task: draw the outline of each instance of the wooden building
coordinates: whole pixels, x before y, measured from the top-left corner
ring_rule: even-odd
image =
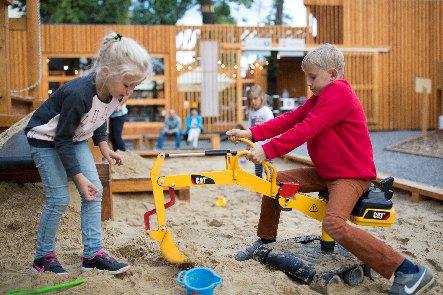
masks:
[[[255,38],[270,38],[272,43],[267,50],[287,50],[280,47],[280,38],[305,39],[305,46],[295,50],[303,53],[300,57],[282,58],[280,64],[279,91],[287,87],[296,89],[295,96],[307,91],[303,74],[299,66],[304,53],[318,45],[326,42],[335,44],[344,50],[346,64],[346,77],[351,83],[361,99],[367,115],[370,130],[420,129],[420,118],[421,96],[413,91],[415,77],[425,77],[436,81],[436,64],[443,61],[443,0],[305,0],[309,20],[317,23],[316,33],[312,26],[297,28],[284,26],[242,27],[227,25],[182,26],[100,25],[41,25],[41,56],[37,55],[38,48],[33,47],[34,54],[29,55],[29,45],[35,43],[26,28],[26,20],[9,21],[8,47],[0,47],[0,64],[5,65],[4,57],[9,55],[10,75],[1,78],[2,82],[10,78],[10,89],[19,89],[31,84],[38,79],[38,69],[41,64],[42,77],[38,89],[31,93],[22,93],[18,96],[0,99],[0,120],[3,127],[34,108],[47,98],[52,89],[78,75],[79,71],[70,71],[72,65],[64,64],[62,69],[57,69],[56,61],[72,61],[77,64],[93,57],[103,36],[108,32],[115,31],[125,36],[132,37],[146,47],[152,56],[161,66],[154,77],[155,83],[147,85],[142,97],[134,97],[128,102],[132,118],[125,126],[125,134],[132,134],[157,131],[162,127],[159,114],[163,109],[174,108],[183,119],[188,113],[190,107],[199,105],[200,93],[198,88],[184,87],[180,79],[183,75],[197,71],[200,65],[199,56],[199,41],[213,40],[219,43],[219,74],[229,82],[220,90],[218,99],[213,102],[219,104],[220,116],[204,117],[205,132],[221,132],[244,120],[242,101],[244,85],[257,80],[241,78],[240,59],[245,50],[245,41]],[[436,86],[432,88],[429,127],[436,128],[435,116],[442,111],[436,109],[437,97]],[[190,63],[181,63],[178,57],[188,54],[193,58]],[[267,75],[264,71],[254,76],[263,83]]]

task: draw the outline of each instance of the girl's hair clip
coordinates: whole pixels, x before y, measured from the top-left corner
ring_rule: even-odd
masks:
[[[117,33],[116,34],[113,39],[116,41],[121,41],[122,37],[123,36]]]

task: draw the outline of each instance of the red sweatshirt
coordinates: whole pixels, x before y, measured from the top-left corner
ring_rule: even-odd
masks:
[[[376,178],[376,171],[373,159],[372,147],[367,126],[365,115],[359,99],[346,80],[337,80],[326,86],[318,95],[314,95],[298,108],[257,126],[250,128],[254,141],[260,141],[265,139],[272,138],[269,142],[262,146],[269,160],[286,154],[306,142],[309,154],[317,172],[322,178],[329,180],[333,179],[346,178],[372,180]]]

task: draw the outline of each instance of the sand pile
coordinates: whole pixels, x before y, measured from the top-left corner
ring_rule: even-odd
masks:
[[[114,194],[115,220],[103,223],[104,244],[110,252],[132,264],[132,272],[120,278],[116,278],[104,273],[81,273],[80,258],[82,252],[80,226],[80,203],[75,188],[71,186],[71,203],[60,225],[58,237],[58,255],[71,274],[63,277],[49,274],[31,275],[30,268],[34,253],[35,234],[38,220],[44,200],[41,184],[18,185],[9,183],[0,183],[0,237],[2,241],[0,248],[0,292],[20,287],[29,288],[64,282],[80,278],[86,279],[87,284],[62,292],[67,294],[185,294],[184,289],[175,282],[175,277],[181,269],[164,261],[159,250],[159,246],[146,235],[143,228],[143,214],[154,206],[151,194]],[[293,281],[280,271],[273,270],[255,261],[238,262],[233,259],[233,253],[254,241],[260,201],[256,194],[239,187],[232,186],[212,187],[192,187],[190,202],[178,201],[175,206],[167,210],[167,218],[179,247],[188,255],[194,264],[213,268],[223,279],[223,284],[216,289],[216,294],[317,294],[307,286]],[[443,263],[443,207],[439,202],[428,200],[415,204],[409,201],[409,197],[397,193],[393,198],[399,217],[392,228],[372,228],[368,230],[418,262],[426,263],[436,275],[437,284],[430,294],[442,294]],[[279,233],[282,238],[320,233],[320,224],[294,212],[284,212],[282,216]],[[166,160],[164,170],[172,173],[193,172],[224,169],[223,157]],[[113,169],[113,177],[146,177],[153,160],[145,160],[129,153],[126,158],[128,166]],[[339,289],[338,294],[375,294],[386,293],[392,283],[378,276],[375,281],[365,280],[362,285],[352,288],[346,285]],[[225,208],[216,207],[213,202],[220,193],[229,200]],[[297,164],[275,161],[279,170],[293,168]],[[252,172],[254,167],[248,163],[247,169]]]

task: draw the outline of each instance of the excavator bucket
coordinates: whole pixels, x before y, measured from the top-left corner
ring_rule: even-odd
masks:
[[[182,253],[177,246],[173,238],[172,233],[168,230],[160,230],[156,231],[152,230],[148,230],[148,233],[152,238],[160,243],[161,252],[164,258],[169,262],[175,264],[179,264],[187,262],[188,260],[187,256]]]

